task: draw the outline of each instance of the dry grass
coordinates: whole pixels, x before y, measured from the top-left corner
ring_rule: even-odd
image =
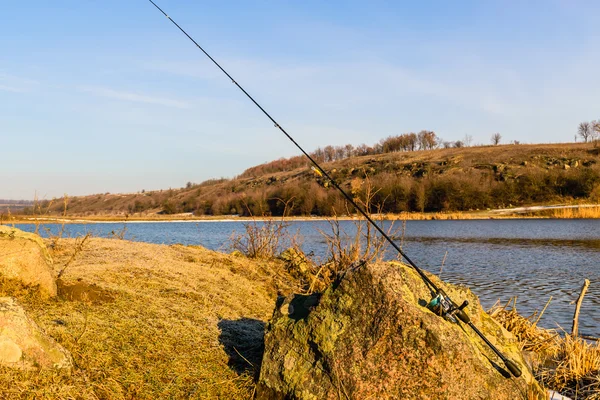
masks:
[[[3,222],[7,224],[22,223],[30,223],[34,221],[39,224],[50,223],[112,222],[143,221],[161,222],[182,221],[214,221],[223,219],[245,221],[249,223],[272,220],[279,221],[298,221],[325,220],[330,218],[324,217],[294,216],[290,217],[262,217],[258,218],[234,216],[193,216],[188,214],[182,215],[166,215],[148,214],[144,216],[122,214],[124,215],[100,214],[93,216],[71,217],[36,217],[13,215],[5,216]],[[404,212],[395,214],[389,213],[384,214],[380,217],[386,220],[465,220],[492,219],[519,219],[550,218],[562,219],[589,218],[600,218],[600,206],[594,207],[570,208],[543,210],[525,213],[496,213],[492,210],[480,211],[448,212]],[[340,220],[351,220],[360,219],[360,216],[336,216]]]
[[[528,353],[535,375],[542,384],[573,399],[581,399],[596,400],[600,399],[600,342],[592,343],[581,338],[574,338],[569,334],[561,335],[556,330],[548,330],[537,327],[538,313],[526,318],[518,314],[514,302],[512,307],[508,309],[508,304],[504,306],[495,306],[490,312],[491,316],[501,323],[507,330],[515,334],[521,345],[522,349]]]
[[[230,399],[250,398],[253,390],[252,376],[258,363],[255,356],[261,341],[250,343],[236,343],[236,332],[245,337],[248,329],[262,332],[262,324],[270,317],[277,291],[289,292],[293,289],[285,284],[291,281],[279,263],[263,261],[257,263],[247,259],[210,251],[199,247],[158,245],[107,239],[92,238],[64,272],[58,298],[53,300],[42,300],[33,288],[24,288],[12,281],[0,281],[0,296],[15,296],[30,315],[44,330],[72,353],[76,366],[71,374],[48,370],[23,372],[0,367],[0,398],[13,399],[189,399],[219,398]],[[53,255],[57,269],[65,265],[74,253],[79,242],[74,239],[64,239]],[[237,368],[238,372],[231,366],[237,352],[254,363],[255,367]]]
[[[402,212],[404,213],[386,215],[385,218],[391,220],[454,220],[477,219],[489,219],[490,215],[480,212],[433,212],[429,213],[415,212]]]
[[[333,266],[333,274],[337,273],[360,261],[368,263],[379,261],[383,259],[389,247],[387,240],[378,232],[374,226],[361,216],[354,220],[355,234],[347,234],[340,226],[340,219],[334,214],[333,218],[328,219],[332,233],[320,232],[326,242],[328,250],[326,263]],[[352,181],[352,194],[357,205],[363,210],[368,211],[374,209],[378,211],[375,215],[370,215],[374,222],[390,237],[398,237],[400,230],[394,224],[394,219],[386,230],[384,226],[385,216],[380,212],[383,204],[374,204],[373,200],[378,191],[373,186],[368,176],[363,180],[356,178]],[[347,214],[350,215],[353,210],[348,205]],[[404,232],[402,232],[402,241],[404,236]],[[358,193],[362,192],[362,196]]]
[[[579,208],[559,209],[553,210],[549,214],[550,218],[573,219],[583,219],[600,218],[600,206],[596,207],[587,207]]]
[[[250,258],[273,259],[284,250],[291,247],[300,248],[298,234],[291,234],[289,230],[291,224],[285,220],[285,216],[288,212],[284,211],[284,216],[279,218],[267,218],[263,215],[261,218],[251,217],[250,221],[244,223],[245,232],[241,233],[233,232],[230,238],[230,246],[232,250],[238,251]],[[288,203],[282,202],[285,210],[288,210]]]

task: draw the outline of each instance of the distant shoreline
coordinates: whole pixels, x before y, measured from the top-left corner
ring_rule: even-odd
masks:
[[[420,213],[383,214],[376,214],[370,215],[377,220],[473,220],[508,219],[575,219],[600,218],[600,204],[583,204],[581,205],[555,205],[522,207],[488,210],[483,211]],[[175,214],[171,215],[130,216],[110,215],[59,217],[45,216],[41,217],[16,215],[2,220],[1,224],[24,223],[63,223],[67,224],[78,223],[194,223],[217,222],[237,222],[283,220],[291,222],[312,221],[325,221],[334,217],[313,216],[297,217],[260,217],[222,216],[194,216],[190,214]],[[338,220],[352,220],[361,219],[357,216],[337,216]]]

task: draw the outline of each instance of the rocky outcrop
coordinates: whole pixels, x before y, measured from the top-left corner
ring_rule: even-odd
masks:
[[[22,369],[47,368],[68,369],[72,368],[73,364],[70,353],[43,332],[36,323],[27,316],[24,311],[13,298],[3,296],[0,300],[0,365]]]
[[[51,268],[52,260],[44,243],[40,236],[32,233],[24,232],[18,229],[5,226],[0,226],[0,275],[10,279],[18,279],[26,285],[39,285],[41,293],[51,297],[56,296],[57,292],[57,286]]]
[[[482,310],[477,298],[466,288],[443,284],[435,276],[430,278],[448,293],[456,302],[469,301],[468,313],[473,322],[500,351],[522,368],[522,375],[518,378],[511,377],[500,360],[470,327],[448,321],[436,315],[427,308],[431,293],[414,270],[398,263],[380,263],[361,267],[342,276],[321,294],[299,295],[279,299],[265,335],[265,348],[257,390],[258,399],[495,399],[546,398],[524,361],[514,337]]]

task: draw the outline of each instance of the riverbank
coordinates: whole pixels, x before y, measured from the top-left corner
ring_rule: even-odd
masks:
[[[58,299],[46,300],[34,290],[5,279],[0,280],[0,296],[14,296],[33,319],[52,337],[72,354],[76,368],[70,374],[51,370],[31,371],[18,371],[0,367],[0,398],[65,399],[69,398],[92,399],[218,398],[237,399],[251,398],[254,390],[254,376],[261,361],[263,329],[271,316],[277,295],[298,292],[294,278],[287,273],[282,262],[277,260],[252,260],[240,255],[226,254],[195,246],[149,244],[115,239],[91,238],[81,246],[81,239],[49,240],[55,275],[62,271]],[[599,352],[597,346],[580,355],[591,367]],[[561,376],[572,378],[566,371]]]
[[[59,284],[59,298],[45,301],[34,291],[7,280],[0,281],[0,296],[14,296],[33,319],[51,336],[72,354],[76,367],[71,374],[48,370],[24,372],[0,367],[0,398],[68,399],[113,399],[210,398],[249,399],[253,389],[253,369],[243,358],[255,363],[256,346],[260,346],[264,324],[271,316],[277,293],[291,293],[290,279],[277,261],[255,261],[191,246],[146,244],[113,239],[91,238],[78,253],[76,239],[60,239],[52,251],[55,273],[63,269],[76,252],[75,260],[68,265]]]
[[[600,218],[600,204],[572,204],[570,205],[545,205],[487,210],[482,211],[421,213],[411,212],[396,214],[373,214],[372,218],[397,221],[408,220],[475,220],[498,219],[533,219],[540,218],[571,219],[579,218],[584,219],[593,219]],[[190,213],[166,215],[162,214],[116,215],[112,214],[100,215],[80,215],[55,217],[49,216],[10,215],[3,218],[0,224],[25,223],[43,224],[48,223],[105,223],[124,222],[128,223],[167,222],[215,222],[276,220],[297,221],[318,221],[332,219],[327,217],[314,216],[298,217],[245,217],[236,215],[196,216]],[[338,216],[338,220],[351,220],[358,219],[358,216]]]

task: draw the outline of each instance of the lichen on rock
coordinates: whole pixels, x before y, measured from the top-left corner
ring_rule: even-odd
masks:
[[[502,362],[468,326],[448,321],[432,313],[426,306],[432,295],[420,276],[410,267],[397,263],[368,264],[342,276],[321,294],[297,295],[279,299],[265,335],[265,348],[257,390],[259,399],[460,399],[492,399],[545,398],[545,394],[536,382],[524,361],[515,338],[483,311],[476,296],[468,288],[445,284],[434,276],[430,278],[458,303],[469,300],[468,313],[472,321],[501,352],[520,366],[523,372],[520,378],[511,377]]]
[[[72,368],[73,364],[72,358],[69,352],[44,333],[34,321],[25,314],[25,312],[15,299],[8,297],[0,297],[0,365],[22,369],[45,368],[68,369]]]

